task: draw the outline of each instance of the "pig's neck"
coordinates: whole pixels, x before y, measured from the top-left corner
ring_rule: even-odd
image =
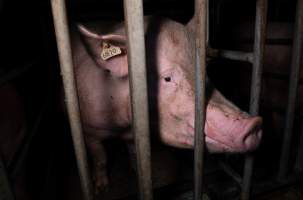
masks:
[[[95,137],[122,137],[129,132],[131,121],[128,79],[111,76],[108,72],[96,64],[91,56],[87,51],[78,34],[74,33],[72,39],[74,68],[77,82],[77,87],[80,104],[81,116],[84,130],[86,133]]]

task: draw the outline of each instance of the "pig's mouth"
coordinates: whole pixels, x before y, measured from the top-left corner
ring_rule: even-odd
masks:
[[[236,147],[223,142],[219,140],[215,140],[214,138],[210,137],[207,135],[205,135],[205,139],[207,146],[208,150],[213,153],[227,152],[232,153],[242,153],[246,152],[253,151],[258,147],[260,138],[262,137],[258,135],[262,135],[262,131],[260,129],[257,134],[258,139],[250,140],[249,144],[245,144],[241,146],[243,147]]]
[[[234,150],[234,148],[224,143],[214,139],[206,135],[205,136],[205,141],[207,144],[207,146],[211,153],[212,152],[233,152]]]

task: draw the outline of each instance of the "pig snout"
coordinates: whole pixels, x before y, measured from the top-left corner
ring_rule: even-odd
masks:
[[[212,104],[207,106],[207,113],[205,127],[206,141],[208,148],[211,152],[246,152],[255,150],[258,146],[261,140],[262,134],[262,118],[258,117],[253,117],[235,108],[230,104],[225,105],[219,104]]]

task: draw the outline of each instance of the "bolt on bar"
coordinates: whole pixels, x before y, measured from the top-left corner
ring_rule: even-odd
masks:
[[[140,199],[143,200],[152,200],[153,198],[152,190],[151,167],[151,154],[150,149],[149,126],[148,103],[146,68],[145,46],[144,31],[143,6],[142,0],[124,0],[124,12],[126,24],[128,56],[128,62],[129,66],[131,99],[132,113],[132,121],[135,138],[136,153],[137,159],[138,182]]]
[[[296,15],[294,27],[294,32],[292,52],[291,68],[290,75],[289,90],[287,107],[286,120],[282,149],[282,152],[280,160],[279,167],[278,179],[281,180],[287,175],[290,151],[292,134],[293,129],[293,125],[295,114],[295,106],[296,96],[298,84],[299,74],[302,56],[303,34],[303,0],[297,0]]]
[[[195,132],[194,155],[194,200],[202,200],[203,198],[202,188],[203,184],[203,173],[205,140],[204,135],[205,113],[205,107],[206,101],[205,94],[206,64],[206,44],[207,30],[206,26],[207,22],[206,15],[206,7],[207,3],[206,0],[195,0],[195,14],[196,26],[195,35],[196,39],[195,56]]]
[[[90,181],[87,160],[85,145],[83,138],[82,131],[82,126],[80,118],[79,107],[76,88],[76,83],[75,83],[71,49],[69,33],[67,20],[65,0],[51,0],[52,9],[55,31],[58,49],[60,65],[66,99],[66,103],[69,119],[75,152],[77,160],[78,167],[84,198],[86,200],[91,200],[93,199],[91,182]]]
[[[260,97],[263,66],[264,56],[265,45],[266,33],[267,11],[267,0],[257,0],[256,5],[255,33],[254,44],[254,56],[252,74],[251,90],[250,103],[250,114],[254,116],[258,115],[259,109],[259,103]],[[252,179],[253,167],[254,159],[252,154],[246,156],[245,161],[244,169],[243,182],[241,194],[241,200],[249,200],[250,198],[251,183]]]

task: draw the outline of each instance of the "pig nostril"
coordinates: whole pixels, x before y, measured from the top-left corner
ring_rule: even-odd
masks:
[[[243,138],[243,142],[248,149],[251,147],[256,146],[259,142],[262,136],[262,119],[259,117],[257,117],[253,119],[253,121],[247,130]]]

